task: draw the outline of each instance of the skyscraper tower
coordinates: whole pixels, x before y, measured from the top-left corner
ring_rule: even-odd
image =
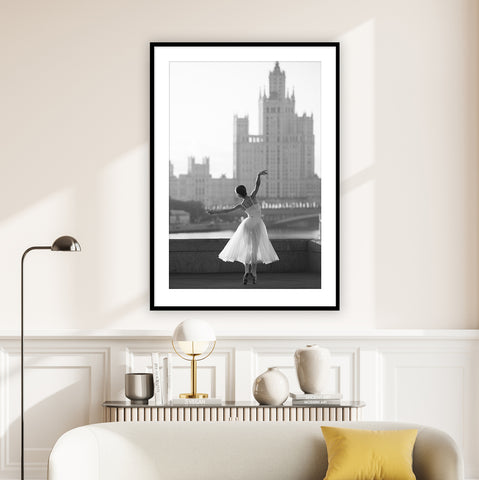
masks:
[[[268,168],[268,176],[261,194],[262,198],[275,199],[320,199],[320,180],[314,173],[314,149],[313,116],[295,114],[295,97],[294,90],[291,96],[286,91],[286,74],[281,69],[277,61],[273,70],[269,74],[269,95],[259,92],[259,135],[249,135],[249,117],[234,117],[234,175],[240,184],[245,184],[248,189],[255,179],[256,172]]]

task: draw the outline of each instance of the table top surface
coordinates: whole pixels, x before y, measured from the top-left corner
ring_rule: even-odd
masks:
[[[105,401],[102,407],[127,408],[153,408],[157,407],[168,408],[200,407],[213,408],[290,408],[292,407],[299,408],[363,408],[366,404],[362,401],[319,401],[312,403],[311,399],[306,403],[294,403],[287,401],[281,405],[262,405],[255,402],[251,402],[245,401],[241,402],[229,401],[223,401],[217,404],[212,404],[202,403],[201,400],[188,402],[160,404],[150,403],[141,405],[137,404],[133,404],[129,401]]]

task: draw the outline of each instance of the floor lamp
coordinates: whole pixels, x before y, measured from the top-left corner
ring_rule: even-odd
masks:
[[[70,236],[61,236],[55,240],[51,246],[34,246],[29,248],[23,253],[21,261],[21,480],[24,480],[24,468],[25,464],[24,457],[24,283],[23,279],[24,275],[24,259],[29,252],[33,250],[45,250],[69,252],[82,251],[77,240]]]

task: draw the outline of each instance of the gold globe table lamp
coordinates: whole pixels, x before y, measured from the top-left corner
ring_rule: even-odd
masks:
[[[199,320],[186,320],[178,325],[173,333],[172,342],[173,347],[177,355],[183,359],[191,362],[191,393],[184,393],[180,394],[180,398],[191,399],[208,398],[208,394],[204,393],[197,393],[197,362],[203,360],[211,355],[215,347],[216,339],[214,332],[210,325],[206,322]]]

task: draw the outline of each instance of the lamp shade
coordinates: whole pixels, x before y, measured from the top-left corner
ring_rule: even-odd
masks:
[[[70,236],[61,236],[54,241],[51,247],[51,251],[81,251],[80,245],[76,239]]]
[[[200,320],[186,320],[178,325],[175,330],[172,338],[173,346],[178,346],[185,354],[198,356],[208,354],[213,350],[216,338],[213,330],[209,324]],[[199,356],[198,360],[202,358]]]
[[[214,331],[208,323],[201,320],[186,320],[177,326],[174,331],[172,339],[176,342],[184,341],[189,342],[195,341],[196,342],[214,342],[216,339]]]

